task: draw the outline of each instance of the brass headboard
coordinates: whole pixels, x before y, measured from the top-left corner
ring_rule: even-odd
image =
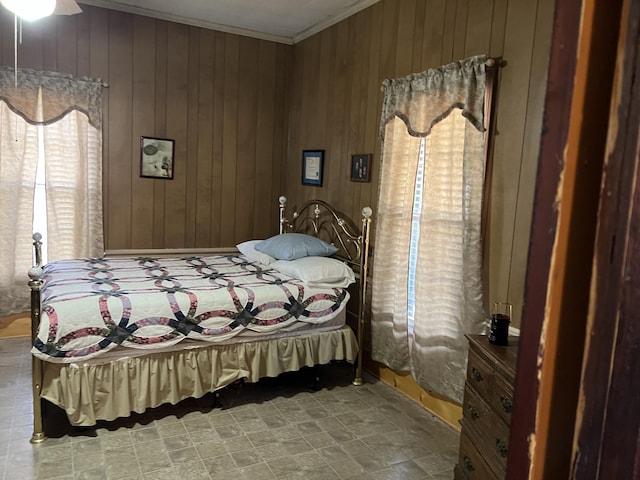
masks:
[[[354,385],[362,385],[362,361],[364,322],[365,302],[367,290],[368,274],[369,240],[372,211],[370,207],[363,207],[361,218],[361,228],[358,228],[355,222],[322,200],[312,200],[305,203],[298,209],[293,212],[289,218],[286,213],[286,196],[280,196],[279,201],[280,233],[306,233],[322,239],[339,249],[335,256],[343,260],[353,268],[359,280],[358,285],[357,337],[359,350]]]

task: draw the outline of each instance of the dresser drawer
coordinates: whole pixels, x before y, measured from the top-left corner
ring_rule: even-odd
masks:
[[[468,335],[469,347],[467,374],[464,398],[459,460],[454,471],[456,480],[488,480],[505,478],[513,394],[513,384],[516,370],[517,348],[517,338],[510,337],[508,346],[496,346],[489,343],[487,337],[482,335]]]
[[[506,458],[508,450],[509,428],[494,409],[489,405],[471,388],[466,387],[463,407],[462,430],[474,444],[476,449],[485,460],[488,466],[498,478],[503,478],[506,470]]]
[[[482,397],[488,399],[491,397],[492,387],[493,386],[494,368],[489,365],[484,359],[477,355],[473,349],[470,349],[468,357],[467,376],[467,385],[471,385],[474,390]]]
[[[496,413],[493,414],[494,423],[493,427],[486,435],[487,439],[486,448],[481,449],[487,452],[486,459],[493,469],[500,477],[504,477],[506,470],[506,464],[508,451],[509,433],[509,427],[501,421]]]
[[[495,375],[493,385],[490,403],[501,418],[508,424],[510,424],[512,408],[513,408],[513,385],[500,375]]]
[[[473,430],[474,437],[477,437],[483,444],[489,439],[483,437],[493,430],[495,422],[495,415],[485,401],[480,398],[470,386],[466,386],[463,405],[463,414],[462,425],[464,429]]]
[[[498,480],[496,476],[487,464],[464,431],[461,433],[459,460],[455,470],[455,476],[456,480],[460,479],[469,480]]]

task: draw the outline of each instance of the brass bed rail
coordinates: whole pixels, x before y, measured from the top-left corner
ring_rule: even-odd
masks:
[[[361,228],[327,203],[321,200],[310,200],[293,212],[290,218],[286,215],[287,198],[282,195],[279,200],[280,233],[294,232],[307,233],[322,239],[338,248],[337,256],[356,270],[358,281],[357,341],[358,345],[358,355],[353,385],[362,385],[362,361],[364,342],[365,305],[368,277],[369,241],[372,212],[371,207],[364,207],[361,212]]]

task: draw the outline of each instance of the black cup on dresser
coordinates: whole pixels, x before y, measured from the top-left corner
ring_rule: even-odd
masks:
[[[508,341],[509,327],[512,310],[512,306],[510,303],[502,302],[493,302],[491,309],[491,317],[489,333],[489,343],[500,346],[508,346]]]

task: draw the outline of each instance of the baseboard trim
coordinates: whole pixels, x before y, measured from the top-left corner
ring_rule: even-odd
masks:
[[[28,337],[30,336],[30,313],[21,313],[5,317],[0,317],[0,339],[5,338]]]

